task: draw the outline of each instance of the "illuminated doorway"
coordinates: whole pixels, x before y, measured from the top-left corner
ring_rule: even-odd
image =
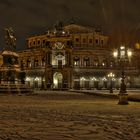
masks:
[[[63,80],[63,75],[61,73],[57,72],[55,74],[54,72],[53,79],[53,88],[56,89],[61,89],[62,88]]]

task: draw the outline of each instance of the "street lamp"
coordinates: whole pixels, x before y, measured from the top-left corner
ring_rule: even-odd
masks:
[[[124,70],[125,64],[129,62],[131,57],[132,57],[132,54],[131,50],[130,50],[124,46],[120,46],[117,50],[113,52],[113,54],[117,61],[120,65],[122,70],[121,77],[121,81],[120,90],[118,95],[119,97],[119,103],[117,104],[121,104],[123,105],[128,104],[128,94],[125,93],[127,93],[126,89],[125,76],[125,72]]]
[[[112,72],[108,74],[108,76],[110,80],[110,93],[113,93],[113,87],[112,82],[112,78],[114,78],[114,76],[115,76]]]

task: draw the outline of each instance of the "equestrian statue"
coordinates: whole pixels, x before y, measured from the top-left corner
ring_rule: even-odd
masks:
[[[14,48],[15,50],[16,46],[16,37],[14,36],[14,32],[12,28],[13,27],[11,27],[3,29],[5,30],[5,40],[6,44],[12,48]]]

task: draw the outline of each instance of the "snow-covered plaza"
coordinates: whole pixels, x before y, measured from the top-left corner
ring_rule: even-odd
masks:
[[[91,95],[87,95],[80,93],[63,92],[59,91],[60,92],[54,91],[56,92],[49,92],[36,95],[21,95],[23,96],[15,95],[0,95],[0,140],[140,140],[140,102],[129,102],[129,105],[118,105],[118,100],[116,99],[110,98]]]

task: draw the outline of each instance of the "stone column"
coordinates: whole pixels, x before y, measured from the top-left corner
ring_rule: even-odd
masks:
[[[69,66],[72,66],[73,59],[70,52],[69,53]]]
[[[65,60],[66,66],[69,66],[69,56],[67,51],[65,54]]]

